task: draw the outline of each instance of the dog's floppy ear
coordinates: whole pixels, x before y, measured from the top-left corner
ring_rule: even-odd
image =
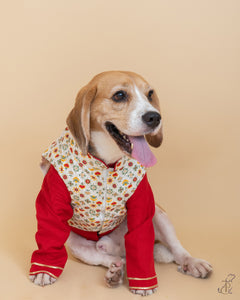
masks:
[[[87,155],[90,138],[90,108],[91,104],[95,97],[97,90],[96,86],[91,86],[87,85],[81,89],[77,95],[74,107],[68,116],[67,123],[68,127],[79,146],[81,150],[83,155]]]
[[[159,147],[162,143],[163,139],[162,126],[161,126],[159,130],[155,135],[151,135],[149,134],[145,136],[147,141],[151,146],[155,147]]]

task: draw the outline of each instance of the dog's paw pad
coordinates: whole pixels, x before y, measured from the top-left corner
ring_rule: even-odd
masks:
[[[191,257],[188,257],[181,266],[178,267],[178,271],[184,274],[190,275],[195,277],[198,278],[204,278],[208,277],[211,273],[212,271],[212,267],[208,262],[204,260]]]
[[[116,287],[123,283],[123,276],[124,272],[123,270],[124,264],[122,260],[119,260],[119,261],[112,263],[107,272],[105,276],[105,281],[108,287]]]
[[[30,275],[29,278],[33,283],[37,285],[42,286],[50,285],[56,282],[56,278],[54,278],[51,276],[45,273],[41,273],[34,275]]]

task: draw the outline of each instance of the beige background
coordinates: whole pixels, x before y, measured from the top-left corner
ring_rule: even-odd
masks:
[[[159,93],[164,121],[164,145],[155,152],[158,158],[158,164],[148,172],[157,201],[166,209],[175,226],[182,243],[192,254],[209,260],[214,265],[214,272],[208,280],[199,280],[179,274],[174,264],[156,266],[159,282],[159,290],[150,299],[186,300],[191,299],[240,299],[240,225],[239,182],[240,162],[239,158],[240,142],[240,95],[239,91],[240,65],[240,2],[236,0],[168,1],[146,0],[96,1],[29,0],[25,1],[1,1],[0,13],[1,47],[0,90],[1,170],[1,200],[0,299],[140,299],[128,292],[126,284],[118,289],[107,289],[103,283],[104,268],[84,265],[70,257],[63,274],[57,283],[51,287],[41,288],[29,283],[27,276],[31,252],[35,249],[34,235],[36,226],[34,202],[42,181],[42,176],[38,164],[41,153],[50,142],[60,134],[65,125],[65,119],[73,103],[77,91],[97,73],[106,70],[130,70],[140,73],[156,88]],[[237,275],[232,284],[232,295],[220,295],[216,289],[222,286],[225,278],[230,273]]]

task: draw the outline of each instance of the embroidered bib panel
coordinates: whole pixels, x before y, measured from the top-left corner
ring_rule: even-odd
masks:
[[[79,147],[73,138],[67,127],[62,135],[43,153],[43,157],[47,159],[54,167],[64,182],[71,195],[71,205],[73,209],[73,216],[69,222],[70,226],[86,231],[92,231],[102,233],[112,230],[120,224],[124,219],[126,215],[126,202],[133,194],[146,173],[145,168],[136,160],[125,156],[115,164],[115,168],[109,168],[102,162],[89,154],[87,156],[83,156]]]

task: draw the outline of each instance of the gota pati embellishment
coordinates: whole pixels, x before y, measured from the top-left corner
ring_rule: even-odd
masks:
[[[57,279],[57,276],[56,276],[50,272],[49,272],[45,270],[38,270],[40,271],[30,272],[29,275],[35,275],[41,273],[45,273],[56,279]]]
[[[156,278],[157,276],[156,275],[152,277],[142,278],[138,278],[128,277],[128,280],[150,280]]]
[[[36,265],[37,266],[50,268],[55,269],[63,270],[63,268],[55,266],[48,265],[35,262],[33,262],[32,265]]]
[[[131,286],[128,288],[132,289],[143,290],[147,290],[155,288],[159,287],[158,286],[158,284],[155,285],[147,287],[131,287]]]

